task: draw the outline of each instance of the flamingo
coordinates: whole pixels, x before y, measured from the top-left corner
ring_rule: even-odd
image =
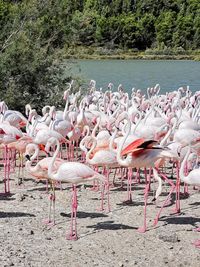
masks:
[[[25,156],[27,160],[25,166],[26,170],[30,175],[39,180],[44,180],[48,181],[49,176],[48,175],[48,167],[52,159],[51,157],[46,157],[39,161],[36,165],[32,165],[34,161],[38,158],[39,152],[39,146],[33,143],[31,143],[27,145],[25,152]],[[55,210],[55,198],[53,194],[50,197],[50,208],[49,215],[47,220],[44,220],[44,223],[50,225],[54,225],[55,223],[55,211],[53,214],[53,220],[51,220],[51,210],[52,200],[53,202],[53,210]],[[53,167],[53,171],[56,171],[60,165],[64,163],[64,160],[60,158],[56,158]]]
[[[66,238],[72,240],[77,240],[78,236],[77,235],[77,224],[76,220],[77,212],[77,192],[76,185],[78,184],[87,182],[97,180],[103,183],[104,183],[106,178],[102,175],[96,172],[88,166],[82,163],[76,162],[65,162],[58,168],[57,172],[53,172],[53,166],[60,149],[60,145],[59,141],[55,138],[51,137],[47,142],[45,150],[48,151],[51,146],[56,144],[57,147],[55,152],[49,165],[48,166],[48,177],[53,181],[58,181],[66,183],[71,183],[72,185],[73,192],[72,199],[72,204],[71,209],[72,207],[71,218],[71,229],[69,234]],[[102,202],[103,200],[103,192],[102,194]]]
[[[24,176],[24,171],[23,173],[24,165],[24,158],[23,156],[25,152],[27,144],[28,145],[31,141],[32,143],[32,138],[28,136],[24,136],[14,142],[12,142],[7,145],[8,149],[15,149],[19,154],[19,160],[20,160],[19,165],[18,180],[18,184],[20,184],[21,180],[20,182],[21,178],[23,182]],[[22,173],[22,177],[20,177],[21,171]]]
[[[121,166],[128,167],[133,167],[140,168],[144,167],[146,168],[148,167],[153,168],[154,178],[158,179],[159,185],[159,191],[161,191],[160,189],[162,182],[159,176],[158,175],[156,168],[154,168],[154,163],[155,163],[157,159],[165,157],[171,158],[174,156],[172,152],[168,151],[161,147],[154,147],[155,143],[157,143],[156,141],[152,140],[150,140],[146,141],[142,138],[136,140],[132,143],[122,150],[124,144],[127,137],[128,137],[130,130],[130,124],[128,120],[129,125],[128,130],[121,143],[117,151],[117,158],[118,162]],[[149,181],[146,186],[145,191],[144,197],[145,197],[144,219],[144,223],[143,227],[139,228],[138,231],[142,233],[144,233],[145,232],[147,228],[146,223],[146,212],[147,200],[150,183],[150,179],[149,177]],[[123,159],[123,156],[127,157]]]
[[[190,185],[196,186],[200,186],[200,168],[194,169],[191,171],[190,171],[188,175],[185,175],[184,172],[185,166],[191,152],[191,146],[189,146],[187,150],[187,152],[181,164],[180,171],[179,173],[181,181]],[[199,248],[200,248],[200,240],[198,240],[194,242],[194,245]],[[200,228],[196,228],[195,231],[200,231]]]
[[[88,141],[89,142],[93,141],[92,142],[92,145],[90,149],[86,155],[86,163],[96,167],[103,167],[104,169],[104,174],[106,174],[107,181],[107,185],[108,203],[108,211],[110,211],[109,192],[109,168],[118,168],[119,166],[118,161],[117,163],[116,153],[111,150],[102,148],[100,146],[99,148],[95,150],[95,149],[97,145],[97,141],[94,137],[90,137]]]

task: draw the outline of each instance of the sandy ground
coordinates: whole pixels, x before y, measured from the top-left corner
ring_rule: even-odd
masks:
[[[69,186],[64,186],[64,191],[56,190],[56,224],[53,228],[43,224],[42,220],[47,217],[49,201],[48,197],[45,193],[45,184],[41,183],[36,184],[33,180],[26,175],[24,186],[15,186],[15,175],[11,173],[11,196],[0,196],[0,266],[44,266],[68,266],[76,267],[89,266],[127,267],[132,266],[166,266],[175,267],[189,266],[196,267],[200,266],[200,250],[194,247],[192,242],[200,238],[200,233],[192,231],[195,227],[200,226],[200,209],[199,192],[190,188],[190,197],[181,199],[181,214],[173,215],[174,202],[169,206],[165,208],[156,227],[152,224],[162,202],[170,188],[165,184],[162,195],[156,205],[151,202],[154,193],[150,192],[148,210],[148,231],[143,234],[137,232],[137,228],[143,224],[143,199],[144,183],[138,184],[133,184],[133,203],[127,206],[122,203],[127,198],[126,184],[124,190],[118,186],[111,188],[110,198],[112,212],[99,212],[97,208],[100,204],[100,193],[91,191],[89,186],[80,186],[78,193],[78,231],[79,239],[75,241],[66,240],[66,234],[69,230],[70,222],[70,206],[71,190]],[[0,191],[3,192],[3,183],[0,182]],[[151,187],[156,188],[156,184]],[[3,179],[1,171],[1,180]]]

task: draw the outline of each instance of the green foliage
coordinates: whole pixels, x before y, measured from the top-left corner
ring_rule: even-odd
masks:
[[[61,94],[65,87],[66,82],[71,79],[70,75],[62,65],[62,55],[60,51],[64,44],[64,39],[68,29],[65,24],[67,20],[64,15],[66,0],[61,2],[63,4],[56,5],[54,1],[47,0],[45,1],[38,1],[26,1],[15,3],[6,3],[3,1],[0,2],[0,24],[2,29],[1,33],[0,54],[0,99],[5,101],[10,108],[16,108],[23,111],[25,104],[30,103],[35,107],[40,108],[46,103],[59,105],[61,101]]]
[[[63,66],[64,55],[68,56],[73,55],[78,57],[77,51],[79,46],[81,51],[87,51],[89,56],[95,51],[100,55],[112,55],[117,51],[127,51],[134,54],[135,51],[146,51],[146,55],[183,55],[187,55],[187,50],[196,50],[200,48],[200,0],[78,0],[38,0],[10,1],[0,0],[0,100],[5,100],[10,108],[23,109],[23,105],[29,102],[40,108],[42,104],[49,103],[59,104],[60,96],[66,84],[71,78],[69,62]],[[198,53],[195,58],[200,58]]]

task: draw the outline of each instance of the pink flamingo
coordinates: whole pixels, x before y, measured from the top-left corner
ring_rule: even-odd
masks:
[[[153,140],[147,141],[146,141],[142,138],[135,141],[124,149],[122,150],[124,144],[127,137],[128,137],[130,130],[130,127],[120,145],[119,149],[117,151],[117,157],[118,163],[122,166],[126,167],[130,167],[143,168],[141,167],[149,168],[147,167],[152,168],[157,159],[167,157],[171,158],[174,154],[169,151],[165,151],[162,147],[156,147],[152,146],[157,142]],[[150,177],[149,177],[147,185],[146,185],[144,197],[145,197],[144,218],[144,223],[143,227],[139,228],[139,232],[145,232],[147,228],[146,225],[146,212],[147,200],[150,183]],[[155,168],[153,168],[154,177],[159,180],[159,189],[161,186],[161,180]],[[126,156],[125,160],[122,156]],[[160,188],[159,191],[161,191]]]
[[[8,148],[8,144],[18,139],[23,136],[23,134],[20,130],[13,126],[12,126],[7,122],[4,123],[0,123],[0,144],[3,144],[4,146],[4,153],[3,158],[4,156],[4,163],[3,161],[4,167],[4,188],[5,194],[9,194],[10,192],[10,185],[9,181],[10,173],[10,161],[12,158],[12,156],[11,149]]]
[[[32,142],[32,138],[28,136],[23,136],[18,140],[14,142],[12,142],[7,145],[8,149],[15,149],[19,154],[19,165],[18,180],[18,184],[20,184],[21,180],[20,182],[21,178],[23,182],[24,176],[24,171],[23,173],[24,165],[24,158],[23,156],[25,152],[26,148],[26,146]],[[22,174],[22,177],[19,176]]]
[[[191,171],[190,171],[188,175],[185,175],[184,172],[185,166],[189,156],[191,152],[191,147],[189,146],[186,154],[181,164],[180,171],[180,173],[179,173],[181,181],[190,185],[196,186],[200,186],[200,168],[196,169],[194,169]],[[198,240],[194,242],[194,245],[199,248],[200,248],[200,240]],[[200,231],[200,228],[196,228],[195,231]]]
[[[109,191],[109,168],[115,168],[119,167],[116,156],[116,153],[108,149],[104,149],[100,148],[97,150],[95,150],[97,144],[97,140],[93,137],[90,137],[89,143],[90,142],[92,141],[92,145],[90,149],[86,155],[86,163],[96,167],[103,167],[104,169],[104,173],[106,176],[107,180],[107,184],[108,204],[108,211],[110,211]]]
[[[32,165],[34,161],[38,158],[39,152],[39,146],[33,143],[27,145],[25,152],[25,156],[27,160],[26,164],[25,165],[26,171],[35,178],[39,180],[47,180],[47,182],[49,178],[48,173],[48,167],[52,159],[52,157],[48,157],[44,158],[37,163],[36,165]],[[55,211],[53,214],[53,220],[51,220],[51,210],[52,200],[53,202],[53,210],[55,210],[55,199],[54,194],[51,194],[50,199],[50,207],[48,219],[44,221],[46,224],[53,225],[55,224]],[[60,158],[56,158],[53,166],[52,170],[55,171],[59,168],[60,165],[64,163],[64,160]]]
[[[78,238],[77,233],[77,224],[76,220],[77,212],[77,192],[76,185],[80,183],[85,183],[85,182],[97,180],[102,182],[103,184],[105,181],[105,177],[102,175],[96,172],[86,165],[78,162],[65,162],[58,168],[57,172],[53,172],[53,166],[60,149],[60,145],[58,140],[54,138],[50,138],[47,143],[46,146],[46,151],[48,151],[50,146],[55,145],[55,143],[57,147],[56,150],[48,167],[48,174],[49,178],[53,181],[57,181],[61,182],[70,183],[72,184],[73,193],[72,197],[72,201],[71,224],[71,229],[69,235],[66,239],[75,240]],[[102,202],[103,200],[103,190],[102,192]]]

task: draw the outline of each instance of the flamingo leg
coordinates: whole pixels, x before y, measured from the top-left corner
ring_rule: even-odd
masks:
[[[52,192],[49,197],[49,210],[48,219],[44,220],[43,223],[48,225],[50,226],[54,226],[55,224],[55,188],[52,182],[50,182],[51,187],[52,191]],[[52,205],[53,207],[53,220],[51,220],[52,214]]]
[[[105,182],[102,187],[101,194],[101,206],[99,210],[102,211],[104,210],[104,194],[105,190],[106,182]]]
[[[10,185],[9,181],[10,169],[10,161],[9,157],[10,157],[9,153],[9,149],[8,149],[7,145],[5,145],[4,152],[4,194],[9,194],[10,192]]]
[[[149,171],[149,178],[147,178],[148,183],[146,184],[144,192],[144,223],[142,227],[138,228],[138,232],[143,233],[145,233],[147,229],[146,216],[147,210],[147,206],[148,194],[150,186],[151,180],[151,168]]]
[[[110,202],[110,185],[109,178],[110,172],[109,167],[106,171],[106,184],[107,198],[107,203],[108,207],[107,205],[108,211],[109,213],[111,211]]]
[[[71,220],[71,224],[70,231],[69,235],[66,236],[66,239],[71,240],[76,240],[78,239],[77,232],[77,205],[78,207],[77,198],[77,192],[76,185],[72,185],[73,194],[72,195],[72,203]]]
[[[117,168],[115,168],[114,175],[112,183],[113,187],[115,186],[115,179],[117,172]]]
[[[169,179],[168,180],[167,176],[160,172],[158,171],[160,170],[156,169],[157,171],[164,179],[165,180],[171,185],[171,189],[167,197],[163,203],[163,204],[160,209],[154,221],[154,227],[157,224],[160,217],[160,215],[164,207],[169,203],[171,196],[171,195],[175,189],[176,187],[174,183]]]
[[[179,169],[179,163],[177,162],[176,170],[177,174],[176,187],[176,202],[175,213],[180,213],[180,184]]]
[[[94,191],[95,191],[95,192],[99,190],[99,186],[98,181],[94,180],[93,183],[93,187],[89,190]],[[94,168],[94,171],[98,172],[98,166],[94,166],[93,170]]]
[[[125,203],[130,204],[132,203],[132,178],[133,172],[131,166],[129,169],[128,167],[128,172],[127,187],[127,193],[128,197],[126,201],[125,202]]]

